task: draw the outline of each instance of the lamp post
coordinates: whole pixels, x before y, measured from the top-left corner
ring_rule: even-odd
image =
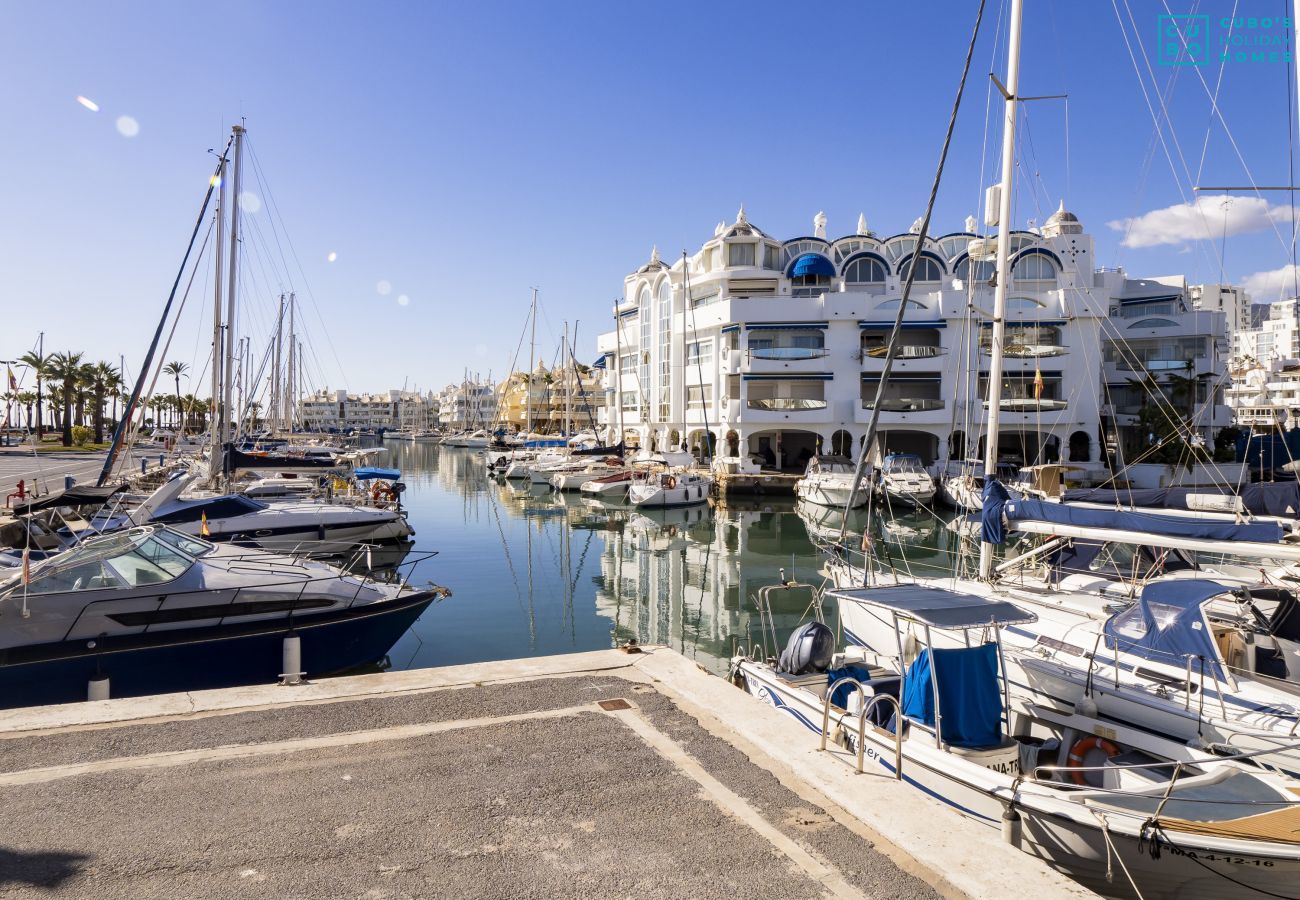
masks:
[[[5,373],[4,393],[6,404],[3,425],[0,429],[0,446],[10,447],[10,424],[15,386],[10,377],[12,371],[9,367],[20,362],[14,358],[8,360],[0,360],[0,365],[6,366]]]

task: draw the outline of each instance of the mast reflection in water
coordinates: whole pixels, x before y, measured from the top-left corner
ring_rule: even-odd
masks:
[[[756,499],[715,510],[707,506],[645,511],[594,501],[577,493],[553,494],[548,486],[489,479],[478,451],[406,442],[388,442],[390,465],[401,470],[408,488],[403,497],[419,548],[440,551],[420,575],[451,586],[455,595],[430,609],[389,654],[393,668],[435,666],[610,648],[633,638],[642,643],[666,644],[721,675],[736,645],[762,644],[772,653],[771,640],[762,633],[753,598],[759,589],[785,578],[820,585],[822,557],[812,536],[838,536],[842,512],[796,505],[791,498]],[[895,519],[878,538],[914,571],[944,567],[957,536],[926,515]],[[778,641],[806,616],[810,594],[794,591],[773,597]],[[867,518],[858,510],[849,521],[849,533],[858,535]],[[828,624],[835,628],[834,610],[827,610]]]

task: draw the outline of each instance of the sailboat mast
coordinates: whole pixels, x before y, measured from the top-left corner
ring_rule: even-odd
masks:
[[[234,144],[233,195],[230,230],[230,249],[227,290],[228,294],[226,325],[223,399],[221,407],[221,445],[234,436],[229,433],[229,421],[231,416],[233,383],[230,374],[233,370],[234,341],[236,330],[238,248],[239,244],[240,195],[242,180],[242,147],[245,130],[242,125],[235,125],[232,129]]]
[[[616,341],[615,374],[614,382],[616,386],[615,409],[616,413],[615,418],[618,431],[617,441],[612,440],[607,434],[605,443],[610,446],[617,446],[623,442],[625,435],[622,410],[622,395],[625,388],[623,381],[621,341],[621,322],[618,312],[618,302],[616,301],[613,307]]]
[[[988,407],[985,437],[984,472],[986,485],[997,473],[1006,305],[1009,282],[1009,261],[1016,120],[1017,116],[1023,0],[1012,0],[1009,23],[1009,37],[1004,109],[1004,125],[1002,149],[1002,170],[998,202],[998,233],[990,363],[986,393]],[[980,556],[980,577],[986,579],[992,575],[993,545],[981,541]]]
[[[287,431],[292,433],[294,425],[294,412],[296,404],[296,397],[297,381],[296,377],[297,345],[295,326],[295,316],[296,294],[291,292],[289,296],[289,351],[286,375],[286,385],[283,402],[285,412],[284,416]]]
[[[218,200],[216,212],[216,224],[214,266],[214,286],[211,407],[209,477],[214,480],[221,464],[221,434],[220,425],[221,373],[223,354],[222,304],[223,292],[224,225],[226,206],[226,161],[224,155],[218,164]]]
[[[568,335],[568,324],[566,319],[564,330],[564,352],[561,357],[564,361],[565,395],[564,435],[569,436],[572,432],[572,384],[570,380],[570,373],[573,366],[573,361],[570,351]]]
[[[281,388],[282,328],[285,297],[281,294],[278,303],[275,334],[273,344],[273,354],[271,376],[271,393],[269,407],[269,416],[270,424],[272,432],[279,432],[281,425]]]
[[[533,287],[530,314],[531,323],[529,372],[526,381],[526,417],[525,442],[532,431],[532,397],[533,389],[532,380],[534,376],[535,360],[535,341],[536,321],[537,289]]]

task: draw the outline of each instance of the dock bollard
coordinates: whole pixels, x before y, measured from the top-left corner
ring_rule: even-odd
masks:
[[[109,676],[102,675],[89,680],[87,697],[88,701],[105,700],[110,699],[110,681]]]
[[[64,479],[64,490],[70,490],[75,483],[75,477],[68,475]]]
[[[147,468],[147,459],[142,458],[140,462],[141,473],[142,475],[146,474]]]
[[[301,644],[300,637],[291,632],[283,638],[282,653],[282,672],[280,676],[280,685],[293,686],[302,684],[301,651]]]

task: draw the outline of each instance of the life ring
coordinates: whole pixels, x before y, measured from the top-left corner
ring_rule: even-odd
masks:
[[[1108,758],[1118,755],[1121,749],[1114,743],[1104,738],[1096,736],[1086,736],[1072,744],[1068,758],[1069,771],[1071,780],[1077,785],[1087,787],[1096,787],[1086,779],[1086,772],[1081,768],[1089,751],[1094,750],[1102,750]]]
[[[371,492],[372,500],[379,502],[390,502],[396,499],[396,493],[389,485],[379,482],[374,485]]]

